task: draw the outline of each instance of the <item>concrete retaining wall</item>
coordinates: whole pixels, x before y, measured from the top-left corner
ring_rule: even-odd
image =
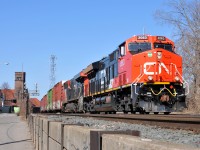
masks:
[[[170,144],[166,142],[162,142],[154,140],[148,139],[143,139],[139,137],[136,137],[128,135],[114,135],[105,134],[102,138],[102,149],[105,150],[132,150],[130,149],[137,150],[188,150],[192,148],[184,145],[172,144],[171,142]],[[110,144],[111,143],[113,144]]]
[[[159,149],[166,150],[178,150],[195,149],[184,145],[173,144],[169,143],[146,139],[141,139],[140,137],[132,136],[131,135],[139,135],[139,132],[135,131],[129,132],[131,131],[104,131],[92,129],[83,126],[77,125],[63,124],[65,123],[60,122],[55,119],[48,119],[47,117],[36,115],[31,115],[28,121],[30,130],[32,137],[36,150],[117,150],[128,150],[132,149],[137,150],[150,150],[148,149],[155,150]],[[128,133],[129,135],[124,135]]]
[[[85,150],[89,150],[90,148],[90,131],[94,130],[95,129],[90,129],[85,127],[73,125],[65,125],[64,128],[64,135],[63,144],[64,148],[68,149],[66,150],[74,149]]]

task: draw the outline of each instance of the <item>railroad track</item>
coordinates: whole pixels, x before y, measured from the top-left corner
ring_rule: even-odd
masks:
[[[176,115],[156,115],[150,114],[146,115],[136,114],[95,114],[69,114],[65,113],[63,114],[54,114],[52,115],[67,116],[87,117],[88,117],[96,119],[107,120],[112,121],[129,123],[134,124],[140,124],[156,126],[164,128],[175,129],[187,130],[192,131],[195,133],[200,133],[200,115],[180,115],[182,114]],[[48,115],[50,114],[45,114]]]

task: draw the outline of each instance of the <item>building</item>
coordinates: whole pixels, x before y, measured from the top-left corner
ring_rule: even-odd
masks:
[[[26,116],[30,113],[39,112],[40,110],[40,101],[36,98],[30,98],[29,100],[29,94],[25,84],[26,80],[26,73],[24,72],[15,72],[15,89],[10,89],[4,88],[6,89],[0,89],[0,112],[8,113],[10,112],[14,112],[14,107],[16,106],[20,107],[20,115],[22,116]]]
[[[24,72],[15,72],[15,96],[18,104],[20,105],[23,99],[24,99],[24,95],[22,94],[24,94],[26,78],[26,73]]]
[[[36,113],[40,112],[40,101],[36,98],[30,98],[29,101],[29,109],[31,113]]]
[[[14,89],[0,89],[0,112],[9,113],[9,112],[13,112],[14,108],[14,106],[17,106],[16,101],[16,99],[14,95],[15,91]]]

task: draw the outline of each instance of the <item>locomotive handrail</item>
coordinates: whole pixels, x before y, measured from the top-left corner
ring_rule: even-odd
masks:
[[[152,88],[150,88],[153,94],[156,95],[160,95],[161,92],[166,89],[171,95],[175,97],[178,93],[177,93],[175,89],[174,90],[174,95],[169,89],[165,87],[161,89],[160,92],[157,93],[157,94],[154,92]]]
[[[176,65],[172,63],[170,64],[174,65],[175,68],[177,72],[182,79],[183,80],[183,84],[187,86],[187,93],[183,94],[185,95],[188,95],[189,93],[189,84],[188,83],[183,77],[178,70]]]
[[[140,68],[140,73],[138,77],[131,83],[131,88],[133,84],[134,86],[135,84],[135,94],[138,95],[138,93],[136,91],[136,86],[139,81],[144,75],[144,72],[143,75],[141,70],[143,69],[141,69]],[[147,72],[150,68],[150,65],[147,70]],[[140,85],[140,86],[141,87],[143,84]],[[139,67],[141,68],[141,66]],[[132,90],[131,91],[132,93]]]

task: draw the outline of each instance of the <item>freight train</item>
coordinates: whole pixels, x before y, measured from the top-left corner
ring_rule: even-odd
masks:
[[[182,76],[182,57],[175,52],[174,42],[164,36],[139,35],[137,36],[133,36],[122,43],[111,53],[108,56],[90,64],[76,75],[70,80],[58,82],[53,88],[48,91],[41,101],[41,110],[44,112],[54,111],[71,112],[84,112],[97,113],[102,112],[111,113],[122,112],[126,113],[130,112],[133,113],[137,112],[144,113],[153,113],[157,114],[161,112],[166,114],[183,110],[186,106],[187,83]]]

